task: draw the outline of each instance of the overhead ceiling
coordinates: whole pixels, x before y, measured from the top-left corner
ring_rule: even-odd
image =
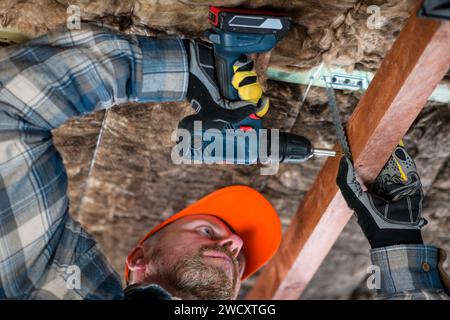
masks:
[[[93,234],[116,269],[121,273],[126,253],[149,228],[204,195],[218,188],[232,184],[244,184],[255,188],[263,193],[277,209],[284,226],[288,224],[323,163],[323,159],[314,159],[299,165],[282,165],[278,173],[272,176],[261,176],[258,167],[205,165],[178,166],[171,163],[170,154],[173,142],[169,139],[179,120],[193,111],[185,102],[137,105],[129,104],[98,112],[70,121],[54,132],[54,140],[63,156],[69,177],[70,211]],[[416,1],[326,1],[220,1],[213,4],[244,5],[251,7],[269,6],[273,9],[284,10],[293,17],[294,27],[272,54],[269,66],[288,71],[307,70],[323,62],[329,66],[370,71],[376,71],[385,54],[397,36]],[[152,35],[163,34],[178,34],[198,38],[208,26],[206,1],[128,1],[2,0],[0,4],[0,26],[13,27],[30,36],[36,36],[64,24],[69,15],[67,11],[68,4],[80,6],[83,19],[102,21],[124,32]],[[448,205],[448,191],[450,187],[450,105],[429,102],[405,138],[406,145],[415,157],[427,195],[423,213],[430,223],[424,230],[425,240],[450,250],[450,209]],[[303,107],[300,102],[305,91],[305,86],[269,81],[265,91],[271,99],[271,109],[266,119],[265,126],[304,135],[321,147],[330,147],[336,142],[323,88],[312,88]],[[353,219],[347,226],[302,298],[361,298],[371,295],[364,289],[369,247],[356,223]],[[342,117],[347,120],[363,92],[337,92],[337,98]],[[368,27],[368,21],[373,14],[368,5],[377,5],[385,22],[380,29]],[[244,293],[255,279],[249,279],[243,289]]]

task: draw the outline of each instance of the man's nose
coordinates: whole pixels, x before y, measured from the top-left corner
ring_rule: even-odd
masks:
[[[238,235],[234,234],[230,234],[229,236],[221,240],[219,243],[220,246],[228,247],[228,250],[231,252],[233,257],[237,258],[241,250],[243,245],[243,241]]]

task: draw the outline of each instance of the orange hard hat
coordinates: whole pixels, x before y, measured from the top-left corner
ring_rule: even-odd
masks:
[[[190,206],[162,222],[145,235],[138,243],[143,244],[149,237],[172,222],[186,216],[201,214],[208,214],[217,217],[225,222],[243,241],[243,250],[246,260],[246,267],[241,280],[246,279],[266,263],[274,254],[278,248],[281,241],[281,225],[280,220],[275,210],[266,198],[254,189],[244,186],[229,186],[216,191],[209,194]],[[125,277],[128,282],[129,270],[127,264],[125,267]]]

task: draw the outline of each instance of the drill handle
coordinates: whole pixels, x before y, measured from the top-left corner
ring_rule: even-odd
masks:
[[[239,59],[241,55],[239,53],[221,52],[219,50],[215,50],[215,59],[216,75],[221,95],[224,99],[231,101],[235,101],[239,100],[239,96],[237,91],[232,85],[232,79],[234,74],[233,70],[233,66],[235,62]]]
[[[233,67],[234,63],[241,57],[243,51],[241,46],[235,44],[239,43],[235,40],[236,35],[224,32],[219,29],[216,28],[205,31],[205,37],[213,43],[215,60],[215,69],[216,77],[221,97],[230,101],[239,101],[239,96],[237,90],[232,85],[232,79],[234,74]]]
[[[215,55],[215,59],[216,75],[220,90],[221,96],[226,99],[231,101],[235,101],[239,100],[238,92],[232,87],[233,67],[234,63],[244,54],[265,52],[270,50],[277,44],[277,39],[275,35],[271,33],[258,34],[233,32],[224,31],[219,28],[213,28],[213,29],[206,31],[205,34],[209,41],[213,43]]]

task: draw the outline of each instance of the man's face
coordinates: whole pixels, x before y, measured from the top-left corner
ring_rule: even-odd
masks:
[[[210,215],[197,215],[185,217],[175,221],[158,232],[156,239],[150,239],[149,243],[144,252],[146,263],[145,274],[142,280],[156,282],[170,291],[171,289],[177,293],[183,292],[188,296],[204,299],[235,299],[238,293],[241,283],[240,279],[245,269],[245,258],[242,251],[243,240],[233,232],[222,220]]]

